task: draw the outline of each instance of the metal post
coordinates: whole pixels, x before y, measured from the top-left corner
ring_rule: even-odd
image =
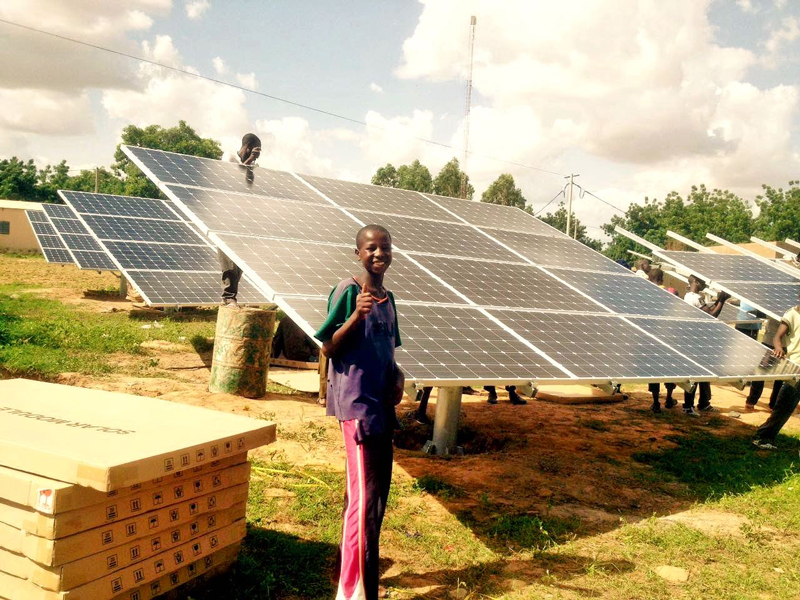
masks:
[[[443,455],[459,453],[459,449],[456,444],[462,397],[462,387],[442,387],[438,388],[433,435],[433,439],[426,443],[423,451],[433,454]]]
[[[99,193],[99,167],[96,167],[95,174],[95,193]]]
[[[127,293],[128,283],[126,277],[120,273],[120,279],[119,294],[120,298],[124,299],[127,297]]]
[[[570,236],[571,228],[572,205],[573,201],[573,174],[570,174],[569,179],[569,183],[568,206],[567,211],[566,232],[565,230],[566,235]]]

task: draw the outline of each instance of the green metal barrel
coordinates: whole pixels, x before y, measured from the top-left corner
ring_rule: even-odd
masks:
[[[272,340],[275,328],[276,312],[249,308],[234,308],[223,306],[219,309],[216,327],[209,391],[235,394],[249,398],[259,398],[265,395],[271,354]]]

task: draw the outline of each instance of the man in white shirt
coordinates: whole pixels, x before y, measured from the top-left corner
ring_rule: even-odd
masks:
[[[218,251],[219,262],[222,273],[222,304],[238,307],[237,298],[238,286],[242,273],[240,268],[222,252]],[[226,162],[230,162],[248,167],[254,167],[261,151],[261,141],[254,133],[248,133],[242,139],[242,146],[237,152],[228,151],[224,153],[221,160]],[[248,168],[245,176],[247,181],[252,181],[252,169]]]
[[[725,292],[720,292],[715,302],[711,304],[706,303],[702,293],[706,286],[703,280],[691,275],[689,279],[689,290],[684,296],[684,301],[716,318],[721,312],[725,303],[731,296]],[[694,416],[699,414],[694,408],[695,394],[699,387],[700,393],[698,408],[699,412],[719,412],[711,404],[711,387],[709,382],[701,382],[694,385],[690,391],[684,393],[684,401],[683,410],[687,415]]]
[[[651,268],[651,264],[649,260],[645,259],[641,259],[636,262],[635,267],[635,274],[640,277],[647,279],[649,278],[649,273]]]

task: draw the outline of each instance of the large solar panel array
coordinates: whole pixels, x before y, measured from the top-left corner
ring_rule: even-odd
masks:
[[[428,385],[456,385],[461,383],[669,381],[772,378],[798,373],[798,367],[784,361],[765,364],[763,347],[661,289],[634,276],[631,272],[521,210],[407,191],[254,168],[125,145],[122,149],[191,221],[239,265],[267,295],[311,335],[325,318],[327,294],[339,281],[360,271],[353,253],[355,232],[365,223],[379,223],[391,230],[395,251],[393,264],[387,275],[386,286],[395,292],[404,343],[396,358],[411,380]],[[671,344],[673,328],[684,325],[702,327],[702,340],[691,336]],[[727,335],[736,336],[730,352],[711,354],[702,346],[710,341],[728,341]]]
[[[46,213],[42,210],[26,210],[25,212],[41,250],[47,262],[57,264],[74,264],[74,259],[55,229]]]
[[[112,258],[114,264],[137,290],[148,305],[155,306],[198,306],[219,304],[221,293],[221,275],[217,252],[188,222],[171,208],[168,203],[157,199],[138,198],[70,191],[58,191],[95,239],[98,246]],[[240,282],[239,301],[243,304],[262,304],[267,302],[265,297],[245,278]]]
[[[44,211],[48,216],[53,227],[74,259],[74,263],[81,269],[101,270],[116,270],[116,266],[109,256],[93,237],[69,206],[57,204],[43,204]]]
[[[797,276],[750,256],[742,255],[729,255],[682,251],[670,251],[664,250],[655,253],[662,258],[692,274],[744,301],[776,320],[780,320],[785,312],[798,304],[800,293],[800,271]]]

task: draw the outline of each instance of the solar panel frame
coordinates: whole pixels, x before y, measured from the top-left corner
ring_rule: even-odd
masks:
[[[48,203],[43,205],[43,210],[48,216],[56,233],[72,257],[74,262],[79,269],[101,271],[116,270],[116,266],[106,252],[97,242],[86,227],[78,218],[77,214],[67,205]]]
[[[762,262],[752,256],[729,254],[722,254],[680,251],[663,250],[658,252],[659,256],[682,266],[694,272],[704,272],[708,280],[719,282],[736,283],[743,282],[800,283],[800,273],[795,276],[774,266]]]
[[[25,213],[43,256],[48,263],[59,264],[75,264],[75,260],[66,248],[63,242],[57,233],[44,210],[25,210]],[[39,231],[46,231],[50,233],[39,233]]]

